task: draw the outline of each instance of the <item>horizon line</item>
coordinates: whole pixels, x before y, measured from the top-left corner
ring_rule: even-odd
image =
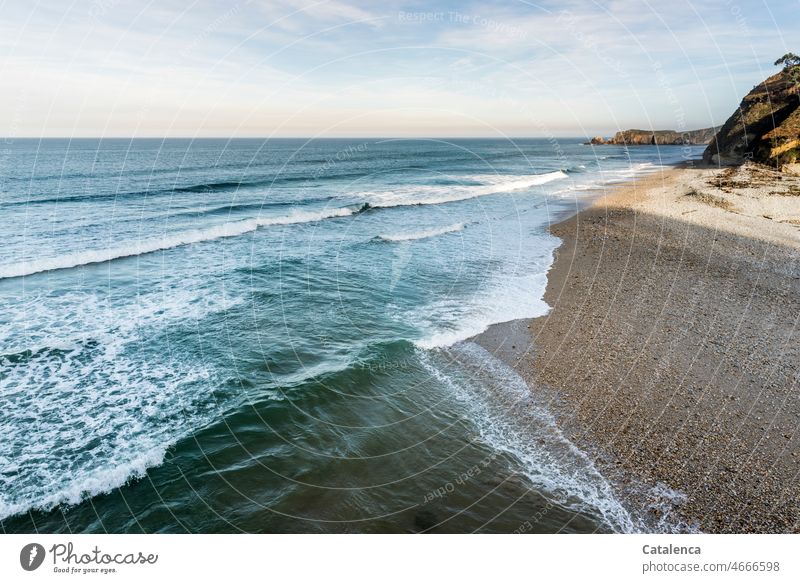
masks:
[[[106,140],[110,139],[119,140],[241,140],[316,140],[320,139],[339,140],[455,140],[478,139],[510,140],[519,139],[556,139],[561,138],[578,139],[585,138],[590,139],[599,135],[612,136],[616,133],[624,131],[641,131],[648,132],[673,131],[677,133],[685,133],[699,130],[663,130],[632,128],[625,130],[615,130],[605,134],[592,132],[584,135],[554,135],[545,136],[539,135],[511,136],[504,137],[486,136],[393,136],[283,136],[268,137],[264,136],[203,136],[199,137],[183,136],[45,136],[34,136],[0,137],[0,141],[6,144],[12,143],[16,140]]]

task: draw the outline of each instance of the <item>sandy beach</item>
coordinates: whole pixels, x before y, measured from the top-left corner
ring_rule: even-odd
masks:
[[[551,231],[563,241],[551,270],[545,299],[552,309],[546,317],[494,326],[477,340],[517,369],[532,389],[545,395],[562,429],[574,443],[590,453],[599,469],[615,483],[627,506],[653,530],[699,530],[705,532],[800,532],[800,344],[797,339],[800,305],[800,180],[752,164],[732,169],[706,168],[688,164],[638,179],[609,191],[580,213],[552,226]]]

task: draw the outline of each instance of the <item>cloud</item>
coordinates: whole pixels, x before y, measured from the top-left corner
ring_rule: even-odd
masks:
[[[453,134],[487,125],[534,132],[528,109],[553,127],[608,127],[650,119],[655,125],[674,125],[676,101],[691,125],[704,125],[727,115],[748,89],[771,71],[774,58],[794,48],[783,46],[790,36],[781,24],[797,17],[791,7],[743,5],[722,1],[698,4],[682,0],[667,3],[646,0],[434,3],[394,0],[379,3],[348,0],[245,0],[224,4],[207,0],[142,4],[95,0],[68,5],[55,2],[31,3],[13,0],[4,4],[4,18],[0,25],[0,46],[4,53],[0,83],[0,102],[9,128],[31,135],[77,132],[85,135],[136,132],[146,125],[149,132],[202,131],[250,133],[310,131],[311,126],[367,131],[352,119],[368,120],[376,135],[428,125],[445,134],[444,121],[466,125],[450,127]]]
[[[359,24],[376,29],[382,27],[382,17],[364,8],[338,0],[263,0],[255,4],[271,19],[274,18],[274,26],[297,34],[308,34],[312,32],[321,24],[339,24],[344,23]]]

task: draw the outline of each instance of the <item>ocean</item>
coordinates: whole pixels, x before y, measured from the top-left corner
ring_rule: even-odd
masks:
[[[494,323],[544,315],[546,275],[560,241],[548,233],[548,225],[579,209],[599,189],[678,161],[688,153],[679,147],[591,147],[567,138],[504,140],[313,139],[229,140],[12,140],[0,147],[0,224],[3,237],[0,274],[0,519],[3,532],[626,532],[638,530],[642,518],[619,500],[614,488],[585,455],[561,434],[543,399],[512,370],[470,339]]]

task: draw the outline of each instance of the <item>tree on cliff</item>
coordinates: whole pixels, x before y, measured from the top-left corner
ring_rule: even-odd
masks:
[[[800,56],[793,53],[787,53],[773,63],[777,66],[784,65],[783,71],[784,71],[791,82],[796,85],[800,84]]]
[[[785,68],[788,68],[800,65],[800,56],[793,53],[787,53],[777,60],[773,65],[785,65]]]

